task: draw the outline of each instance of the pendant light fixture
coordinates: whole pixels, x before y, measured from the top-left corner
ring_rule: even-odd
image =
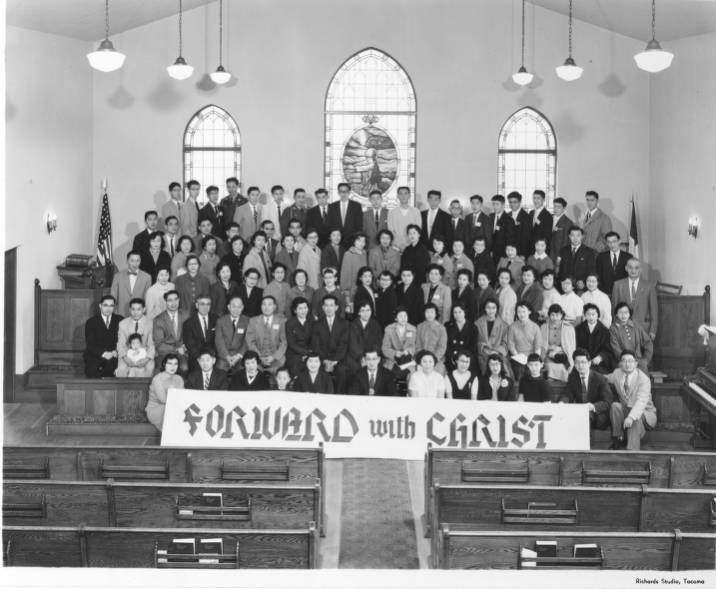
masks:
[[[231,74],[225,70],[222,64],[223,50],[223,0],[219,0],[219,7],[220,11],[219,18],[219,65],[216,71],[211,73],[210,77],[213,82],[219,85],[224,84],[230,80]]]
[[[565,60],[564,64],[555,68],[558,77],[566,81],[573,81],[579,79],[583,72],[583,68],[577,66],[572,57],[572,7],[573,1],[569,0],[569,49],[568,58]]]
[[[648,43],[644,51],[633,56],[638,67],[643,70],[652,73],[656,73],[668,68],[671,64],[674,56],[672,53],[663,50],[655,37],[655,0],[652,0],[652,38]]]
[[[115,49],[109,38],[109,0],[105,0],[105,38],[101,42],[97,50],[86,55],[91,67],[99,71],[106,72],[114,71],[122,67],[126,56]]]
[[[533,81],[533,74],[529,73],[526,69],[524,65],[525,41],[525,0],[522,0],[522,19],[521,50],[521,66],[517,72],[512,75],[512,78],[515,83],[521,86],[527,85]]]
[[[188,78],[192,75],[194,68],[188,64],[182,56],[182,50],[183,46],[182,39],[182,26],[183,22],[182,0],[179,0],[178,32],[179,36],[179,55],[174,63],[166,68],[170,77],[177,80],[184,80]]]

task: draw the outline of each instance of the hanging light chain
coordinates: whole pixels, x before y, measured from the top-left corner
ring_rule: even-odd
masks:
[[[179,26],[178,28],[179,48],[179,56],[182,56],[183,47],[182,30],[183,19],[182,8],[182,0],[179,0],[179,18],[178,22]]]
[[[109,35],[109,0],[105,0],[105,39],[108,39]]]
[[[521,51],[521,65],[524,66],[525,42],[525,0],[522,0],[522,28]]]
[[[655,40],[655,0],[652,0],[652,40]]]
[[[569,56],[571,59],[572,55],[572,4],[573,4],[572,0],[569,0]]]
[[[223,36],[223,0],[220,0],[220,12],[219,35],[219,64],[221,67],[223,60],[223,40],[222,42]]]

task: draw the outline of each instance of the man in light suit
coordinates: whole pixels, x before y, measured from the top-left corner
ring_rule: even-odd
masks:
[[[159,217],[157,211],[153,210],[148,210],[144,215],[145,229],[136,235],[133,240],[132,249],[141,253],[146,253],[149,249],[150,236],[157,231],[159,223]]]
[[[644,435],[647,429],[651,429],[657,424],[657,416],[656,409],[652,401],[651,390],[651,383],[648,375],[637,368],[637,361],[632,351],[624,350],[620,356],[620,367],[607,377],[609,382],[615,390],[617,398],[611,405],[610,418],[612,426],[612,444],[609,449],[621,449],[624,445],[624,434],[626,429],[626,450],[640,451],[640,440]]]
[[[192,237],[196,236],[198,224],[198,216],[199,210],[197,202],[201,187],[199,182],[195,180],[189,180],[186,185],[189,194],[182,207],[182,213],[180,217],[180,227],[181,235],[188,235]]]
[[[641,278],[641,269],[639,260],[633,257],[626,262],[626,271],[629,277],[616,281],[611,296],[613,312],[621,301],[627,303],[632,309],[631,320],[643,327],[653,342],[656,336],[658,324],[658,299],[654,285]]]
[[[141,252],[133,250],[127,254],[127,269],[119,271],[114,275],[111,287],[111,293],[117,303],[117,313],[123,316],[129,316],[129,305],[131,300],[137,298],[144,299],[146,292],[151,285],[151,279],[150,275],[139,269],[141,261]]]
[[[287,235],[290,221],[294,219],[300,221],[302,229],[302,235],[305,239],[307,207],[306,209],[307,201],[306,191],[302,188],[295,188],[293,198],[295,202],[281,211],[280,228],[281,235]]]
[[[262,213],[262,207],[259,201],[260,192],[258,187],[253,186],[248,189],[247,195],[248,197],[248,202],[236,208],[233,220],[240,225],[240,235],[245,242],[249,242],[254,233],[259,230],[260,224],[263,218]]]
[[[421,241],[432,253],[432,240],[433,236],[441,236],[445,241],[447,233],[450,229],[450,215],[445,211],[440,208],[441,196],[441,192],[437,190],[428,190],[427,197],[429,208],[421,213]]]
[[[484,200],[481,195],[475,193],[470,199],[471,213],[467,215],[465,219],[466,243],[467,250],[472,247],[476,239],[483,239],[485,242],[485,248],[488,253],[492,250],[493,227],[488,213],[483,212],[483,204]]]
[[[533,202],[534,208],[529,214],[529,221],[532,227],[530,238],[529,256],[533,254],[535,250],[535,242],[539,239],[544,239],[547,246],[547,253],[550,253],[550,242],[552,238],[553,220],[552,215],[545,206],[545,191],[537,189],[533,191]]]
[[[190,312],[180,309],[180,296],[176,290],[170,290],[163,295],[166,303],[166,309],[153,319],[153,336],[154,344],[157,355],[157,364],[161,366],[164,357],[171,352],[179,355],[179,371],[184,375],[188,370],[188,362],[187,349],[182,340],[182,331],[184,323],[189,317]]]
[[[283,214],[290,206],[291,203],[286,201],[284,188],[280,185],[274,185],[271,189],[271,196],[267,198],[267,201],[262,210],[263,215],[263,219],[262,223],[267,220],[272,221],[274,226],[274,237],[279,243],[282,235],[280,220]]]
[[[262,369],[275,375],[277,371],[285,362],[287,344],[284,318],[275,314],[276,306],[276,299],[269,295],[263,297],[261,304],[262,314],[250,319],[248,323],[246,342],[248,349],[258,353],[260,360],[260,365]]]
[[[370,249],[378,245],[378,234],[383,230],[388,228],[387,219],[388,221],[388,210],[382,206],[382,192],[375,190],[370,193],[371,207],[366,210],[363,214],[363,226],[366,237],[366,249]]]
[[[607,250],[599,253],[596,259],[596,268],[600,290],[611,296],[615,282],[627,277],[626,264],[633,256],[629,253],[622,250],[620,246],[620,235],[613,231],[606,234]]]
[[[584,243],[598,253],[607,250],[606,236],[612,229],[612,223],[609,216],[598,208],[599,194],[595,191],[587,191],[585,195],[587,210],[584,215],[580,218],[580,225],[584,230]]]
[[[432,303],[437,307],[438,313],[438,320],[444,324],[451,320],[452,298],[452,292],[449,286],[442,282],[445,271],[444,267],[438,264],[430,264],[427,269],[428,282],[422,285],[423,299],[423,304]]]
[[[569,245],[569,231],[574,223],[565,213],[567,203],[565,199],[558,197],[553,200],[553,209],[554,213],[552,227],[552,232],[549,244],[549,252],[556,269],[563,246]]]
[[[167,218],[174,217],[181,221],[182,215],[182,211],[184,204],[182,201],[182,190],[180,182],[171,182],[168,187],[170,199],[162,205],[160,213],[160,227],[162,230],[166,230],[166,226]]]
[[[118,364],[115,374],[118,378],[127,378],[132,367],[144,369],[144,377],[153,375],[156,353],[153,338],[153,321],[145,315],[145,301],[139,297],[130,301],[129,309],[130,315],[121,321],[118,328],[117,354]],[[147,350],[147,357],[134,363],[126,356],[129,348],[128,340],[129,336],[136,333],[142,337],[142,346]]]
[[[349,183],[341,182],[338,187],[339,200],[328,205],[327,226],[330,236],[330,232],[337,229],[341,231],[342,239],[342,244],[346,249],[352,246],[352,237],[357,233],[363,231],[363,215],[361,205],[357,202],[350,200],[351,189]]]
[[[197,369],[199,356],[202,351],[208,349],[214,350],[215,342],[215,332],[217,317],[211,310],[211,298],[207,295],[202,294],[197,297],[195,305],[198,313],[192,313],[185,321],[182,328],[182,339],[187,349],[189,368],[192,372]]]
[[[242,314],[244,306],[243,301],[240,296],[236,295],[230,299],[228,306],[229,314],[222,315],[217,321],[215,336],[215,341],[217,353],[217,368],[231,372],[236,370],[248,349],[246,338],[249,324],[249,318]]]

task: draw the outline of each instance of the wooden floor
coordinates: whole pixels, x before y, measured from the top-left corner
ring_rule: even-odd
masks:
[[[326,518],[326,537],[321,539],[319,547],[322,568],[428,568],[430,545],[425,536],[424,516],[424,465],[422,461],[354,459],[326,460],[325,468]],[[45,423],[57,412],[54,404],[44,402],[40,403],[4,403],[4,445],[33,445],[42,444],[75,446],[80,445],[155,445],[159,443],[159,437],[46,435]],[[691,449],[690,445],[679,443],[668,449],[686,451]],[[648,443],[642,448],[664,450],[663,446],[652,448]]]

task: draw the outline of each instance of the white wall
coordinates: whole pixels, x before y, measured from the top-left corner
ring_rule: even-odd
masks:
[[[650,98],[651,104],[651,183],[655,212],[649,232],[659,237],[653,241],[651,252],[654,264],[661,270],[661,279],[666,282],[684,285],[686,294],[701,294],[706,284],[716,285],[716,166],[716,34],[708,34],[670,42],[663,47],[675,53],[672,67],[652,77]],[[688,220],[693,215],[699,216],[702,223],[697,240],[688,236]],[[711,310],[711,321],[716,320],[716,296],[713,296]]]
[[[432,187],[443,189],[444,198],[479,193],[490,197],[497,189],[496,143],[501,122],[525,104],[541,110],[554,124],[558,141],[558,192],[572,203],[582,203],[585,189],[599,190],[605,211],[616,216],[616,227],[624,232],[631,191],[644,197],[648,194],[649,138],[649,76],[635,67],[632,56],[644,44],[580,22],[575,24],[575,58],[586,69],[582,80],[569,84],[558,79],[553,68],[566,59],[567,17],[528,5],[527,67],[539,76],[530,90],[519,89],[509,78],[519,66],[519,3],[505,0],[367,0],[348,12],[346,3],[333,0],[248,0],[229,4],[225,30],[230,40],[225,65],[236,77],[227,87],[213,88],[205,76],[217,66],[217,3],[184,14],[185,56],[197,69],[193,78],[182,83],[169,79],[164,68],[176,58],[176,17],[165,19],[114,37],[115,45],[128,55],[121,72],[94,76],[94,183],[109,178],[120,261],[142,223],[143,211],[166,199],[166,184],[182,177],[181,142],[186,122],[202,107],[212,102],[228,110],[236,118],[243,137],[243,185],[257,184],[265,189],[273,183],[315,189],[323,183],[323,101],[330,78],[345,59],[361,49],[374,45],[399,61],[411,77],[417,94],[417,193],[424,194]],[[647,222],[651,210],[645,206],[641,223]]]
[[[85,56],[90,44],[61,37],[7,26],[6,33],[6,203],[4,224],[6,249],[18,246],[17,358],[16,371],[21,374],[32,366],[34,334],[34,279],[39,278],[43,288],[61,288],[56,268],[70,252],[91,252],[93,230],[90,222],[91,206],[92,121],[91,74]],[[58,215],[58,231],[48,236],[44,218],[49,210]]]

